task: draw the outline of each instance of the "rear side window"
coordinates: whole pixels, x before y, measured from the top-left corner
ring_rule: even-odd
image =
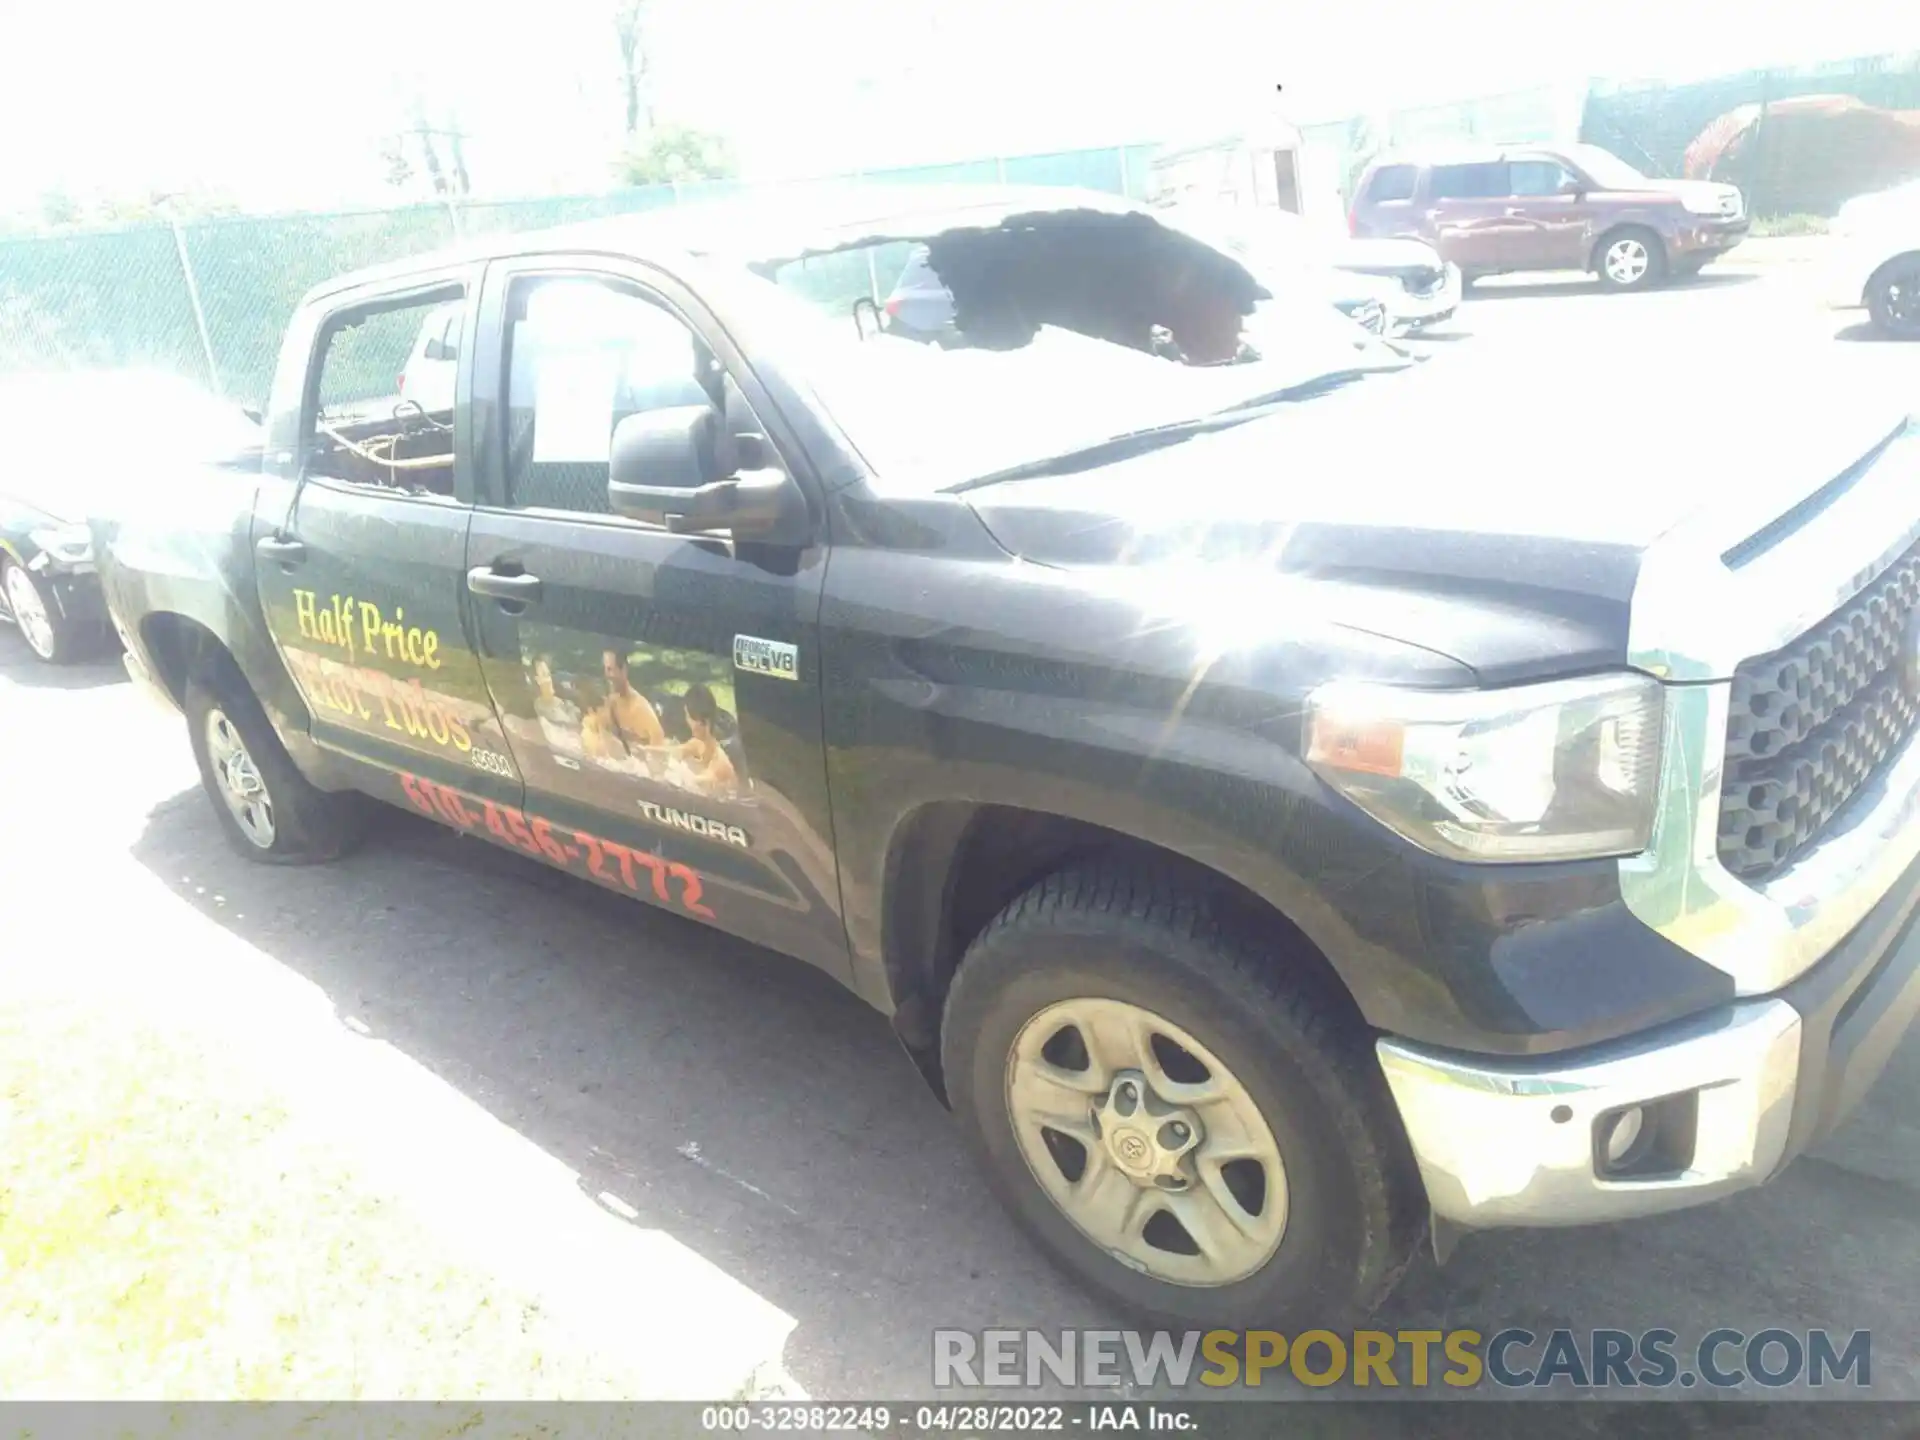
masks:
[[[432,337],[450,326],[456,338],[462,310],[459,286],[426,295],[356,307],[330,318],[322,331],[318,358],[317,404],[305,443],[308,472],[340,481],[418,495],[453,495],[452,411],[454,406],[452,373],[409,379],[406,370],[423,332]]]
[[[1504,197],[1510,195],[1507,164],[1495,162],[1436,166],[1432,173],[1431,195],[1437,199],[1475,199]]]
[[[1365,197],[1368,201],[1378,203],[1410,200],[1415,193],[1418,173],[1416,167],[1409,165],[1389,165],[1382,168],[1375,173],[1367,188]]]

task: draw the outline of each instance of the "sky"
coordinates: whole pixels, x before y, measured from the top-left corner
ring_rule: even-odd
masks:
[[[1920,49],[1920,7],[1911,0],[1824,0],[1816,6],[1737,7],[1728,0],[1454,0],[1446,6],[1386,0],[1295,7],[1262,0],[989,0],[653,0],[657,116],[729,133],[747,174],[772,177],[1213,134],[1279,104],[1298,122],[1393,106],[1427,104],[1597,75],[1680,79],[1763,64]],[[52,189],[82,196],[194,189],[224,194],[251,210],[390,204],[379,141],[408,123],[416,94],[437,123],[461,127],[476,191],[499,196],[605,190],[622,117],[610,0],[325,0],[178,0],[163,6],[120,0],[0,1],[0,211],[30,206]]]

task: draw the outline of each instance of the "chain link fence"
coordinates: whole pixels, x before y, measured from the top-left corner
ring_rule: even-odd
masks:
[[[343,271],[448,245],[462,236],[530,229],[642,211],[742,191],[739,181],[625,189],[598,195],[402,207],[367,212],[207,219],[109,230],[0,238],[0,369],[149,364],[195,375],[242,404],[264,402],[285,323],[307,288]],[[1821,66],[1748,72],[1685,85],[1594,84],[1583,93],[1540,88],[1441,106],[1385,112],[1303,129],[1303,150],[1318,189],[1343,200],[1355,172],[1383,148],[1453,141],[1524,143],[1578,137],[1600,144],[1656,175],[1726,180],[1741,186],[1756,217],[1827,217],[1850,197],[1920,175],[1920,52]],[[1072,186],[1132,196],[1143,195],[1152,144],[1005,157],[836,177],[884,183],[1001,183]]]
[[[1588,94],[1580,137],[1602,146],[1656,176],[1724,181],[1740,186],[1756,219],[1830,219],[1848,199],[1920,176],[1920,51],[1818,65],[1750,71],[1683,85],[1594,86]]]
[[[447,246],[466,236],[527,230],[632,213],[740,192],[746,184],[722,181],[630,188],[604,194],[508,201],[413,205],[367,212],[207,219],[88,232],[0,238],[0,370],[132,365],[161,367],[194,376],[235,401],[258,406],[266,399],[284,327],[302,295],[313,285],[346,271]],[[1067,185],[1121,194],[1138,194],[1151,145],[994,158],[964,163],[890,170],[811,183],[830,184],[853,178],[880,183],[993,183]]]

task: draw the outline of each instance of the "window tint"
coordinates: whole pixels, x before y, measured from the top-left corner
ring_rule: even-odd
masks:
[[[1436,198],[1482,199],[1504,197],[1512,193],[1508,187],[1507,166],[1501,162],[1436,166],[1432,173],[1431,193]]]
[[[1367,199],[1373,202],[1387,202],[1410,200],[1415,193],[1418,171],[1413,165],[1389,165],[1377,171],[1368,186]]]
[[[609,514],[608,486],[612,431],[621,419],[650,410],[711,403],[699,377],[710,359],[695,334],[674,314],[640,294],[594,279],[567,277],[517,281],[509,298],[506,464],[506,501],[510,506]]]
[[[310,474],[415,494],[453,495],[452,383],[450,370],[438,386],[416,380],[410,385],[404,371],[423,331],[432,334],[443,323],[436,317],[448,312],[457,328],[461,303],[443,289],[428,297],[359,307],[331,318],[323,329],[319,357],[318,409],[306,440],[307,468]]]
[[[1559,194],[1563,184],[1572,178],[1558,161],[1534,159],[1514,161],[1508,166],[1511,188],[1509,193],[1516,196],[1550,196]]]

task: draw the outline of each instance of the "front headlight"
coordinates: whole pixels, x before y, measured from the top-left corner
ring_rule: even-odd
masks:
[[[92,537],[88,526],[83,523],[48,526],[30,531],[29,536],[35,546],[59,563],[72,565],[89,562],[93,556]]]
[[[1641,674],[1614,674],[1495,690],[1421,691],[1367,683],[1335,682],[1308,697],[1305,757],[1316,773],[1376,819],[1426,850],[1446,858],[1483,862],[1545,861],[1635,854],[1650,843],[1658,782],[1663,694],[1659,683]]]

